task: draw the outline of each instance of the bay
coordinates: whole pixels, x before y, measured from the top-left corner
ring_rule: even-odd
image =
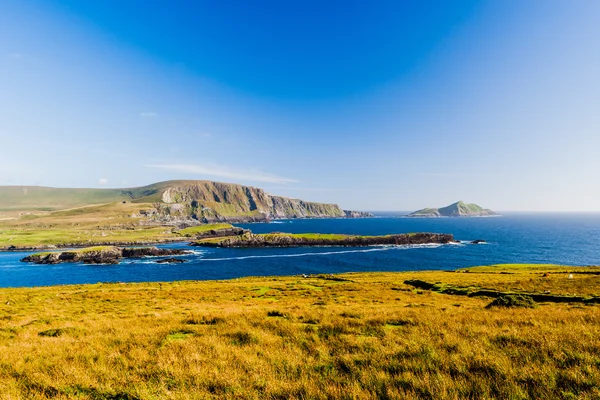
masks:
[[[363,235],[377,235],[416,232],[452,233],[462,244],[405,247],[399,246],[380,246],[356,248],[322,247],[277,248],[273,249],[245,249],[191,248],[195,253],[184,257],[188,262],[181,264],[157,264],[154,259],[126,260],[116,265],[95,265],[73,264],[39,265],[22,263],[18,260],[32,252],[0,252],[0,287],[16,287],[107,282],[129,282],[227,279],[248,276],[258,276],[377,271],[451,270],[473,266],[506,263],[547,263],[571,265],[600,265],[600,214],[564,213],[509,214],[492,218],[430,218],[418,219],[397,217],[400,213],[378,213],[378,217],[365,219],[330,219],[284,220],[271,223],[239,224],[258,234],[277,231],[295,233],[341,233]],[[187,243],[174,243],[162,247],[187,248]],[[487,244],[468,244],[475,239],[485,239]]]

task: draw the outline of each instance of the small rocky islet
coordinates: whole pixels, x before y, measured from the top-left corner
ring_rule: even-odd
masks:
[[[499,214],[489,209],[484,208],[476,204],[470,203],[466,203],[462,201],[458,201],[445,207],[439,208],[426,208],[419,210],[407,215],[407,217],[416,218],[426,218],[449,217],[484,217],[499,216]]]

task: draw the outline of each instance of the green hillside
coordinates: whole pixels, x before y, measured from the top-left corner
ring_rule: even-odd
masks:
[[[36,210],[47,211],[64,209],[94,204],[99,204],[125,200],[128,198],[126,193],[122,190],[116,189],[75,189],[57,188],[34,186],[0,186],[0,211],[10,211],[15,210],[32,211]]]

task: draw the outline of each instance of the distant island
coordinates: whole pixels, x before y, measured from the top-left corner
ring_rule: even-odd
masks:
[[[499,214],[489,209],[485,209],[478,205],[466,203],[462,201],[459,201],[445,207],[439,208],[425,208],[414,212],[408,215],[408,217],[477,217],[498,216]]]

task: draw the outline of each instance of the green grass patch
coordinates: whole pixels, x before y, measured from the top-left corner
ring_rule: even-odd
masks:
[[[533,308],[537,307],[536,303],[530,296],[524,295],[503,295],[494,299],[491,303],[486,306],[486,308],[502,307],[507,308],[512,308],[516,307],[521,308]]]
[[[176,232],[177,234],[188,237],[192,237],[198,234],[204,233],[212,230],[219,231],[217,230],[232,229],[233,225],[226,223],[216,223],[214,224],[209,224],[190,227],[177,231]]]

